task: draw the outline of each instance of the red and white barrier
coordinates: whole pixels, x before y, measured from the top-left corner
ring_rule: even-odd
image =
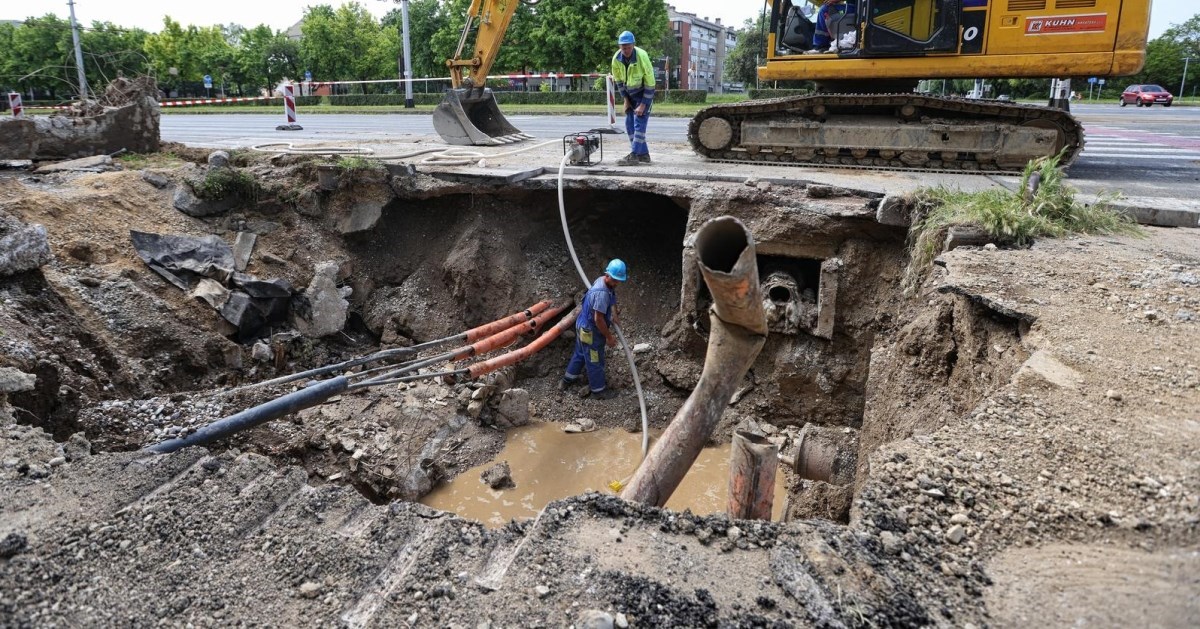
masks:
[[[302,130],[302,128],[297,122],[296,107],[294,95],[294,86],[290,83],[282,83],[278,86],[276,91],[282,94],[284,100],[285,124],[277,126],[275,130]]]
[[[614,80],[611,75],[606,75],[605,79],[606,87],[606,100],[608,120],[610,127],[614,127],[616,122],[616,102],[615,97],[616,93]]]
[[[164,107],[183,106],[191,106],[215,104],[223,104],[277,99],[280,96],[262,96],[260,97],[233,97],[213,99],[188,99],[160,102],[160,106]]]
[[[14,118],[19,118],[23,117],[23,110],[21,94],[14,92],[10,92],[8,95],[8,100],[10,109]]]

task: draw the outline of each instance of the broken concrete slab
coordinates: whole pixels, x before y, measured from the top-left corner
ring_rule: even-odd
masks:
[[[490,467],[481,474],[481,480],[494,490],[513,488],[516,486],[511,476],[511,470],[507,461],[503,461]]]
[[[383,208],[396,199],[393,189],[385,182],[360,182],[355,185],[336,192],[330,204],[329,219],[332,227],[342,234],[347,234],[365,231],[373,228],[381,216]]]
[[[0,277],[7,276],[39,268],[52,260],[47,231],[43,225],[34,225],[21,227],[0,238]],[[4,226],[0,222],[0,233],[4,232]]]
[[[6,160],[0,160],[0,169],[5,169],[22,170],[30,168],[33,162],[29,159],[10,159]]]
[[[239,232],[236,237],[233,247],[233,251],[234,267],[237,272],[245,271],[248,265],[257,238],[257,234],[250,232]]]
[[[317,265],[313,279],[303,295],[303,299],[307,302],[306,312],[297,312],[293,318],[296,327],[303,335],[311,337],[320,337],[339,332],[345,325],[349,310],[349,303],[342,295],[337,285],[338,264],[331,262],[326,262]]]
[[[159,172],[148,170],[143,170],[141,174],[143,180],[158,189],[164,189],[170,185],[170,179],[164,174]]]
[[[109,85],[99,101],[88,101],[74,105],[68,112],[51,116],[37,116],[0,120],[0,154],[13,159],[71,159],[102,154],[112,154],[123,149],[134,153],[153,153],[159,150],[160,139],[159,132],[160,109],[157,100],[157,87],[153,78],[141,77],[137,79],[118,78]]]
[[[496,422],[512,427],[526,425],[530,419],[530,394],[524,389],[507,389],[502,394],[496,412]]]
[[[37,379],[35,375],[22,372],[20,370],[8,367],[0,367],[0,394],[5,394],[32,390],[35,388]]]
[[[887,195],[880,202],[876,214],[876,220],[881,224],[906,228],[910,226],[912,221],[911,213],[912,209],[907,200],[901,195]]]
[[[201,218],[225,213],[234,208],[239,200],[233,197],[214,200],[207,200],[199,198],[188,185],[181,185],[176,188],[172,201],[173,207],[183,213],[193,217]]]
[[[41,166],[33,171],[38,174],[46,174],[72,171],[103,172],[117,169],[114,165],[112,157],[108,155],[97,155],[88,157],[58,162]]]

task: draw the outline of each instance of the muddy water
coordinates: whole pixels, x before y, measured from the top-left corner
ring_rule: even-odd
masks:
[[[513,518],[533,518],[548,502],[592,490],[610,492],[608,485],[613,480],[628,479],[640,461],[640,435],[618,430],[599,430],[591,433],[573,434],[563,433],[561,424],[539,423],[508,430],[505,447],[495,460],[462,473],[449,483],[440,486],[420,501],[426,505],[480,521],[491,527],[498,527]],[[727,499],[729,444],[704,450],[666,506],[679,512],[688,507],[696,514],[711,514],[725,511]],[[491,489],[480,480],[480,472],[500,461],[508,461],[516,488],[496,491]],[[780,517],[786,492],[782,469],[776,481],[773,520]]]

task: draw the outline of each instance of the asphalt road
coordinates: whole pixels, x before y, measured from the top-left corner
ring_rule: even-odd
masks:
[[[1113,190],[1134,197],[1167,197],[1200,200],[1200,107],[1149,108],[1121,107],[1114,104],[1074,104],[1073,113],[1084,123],[1087,140],[1085,151],[1068,172],[1070,178],[1087,183],[1089,191]],[[163,140],[204,147],[239,148],[261,143],[286,141],[367,142],[402,140],[413,135],[435,135],[429,114],[383,114],[377,115],[325,114],[302,116],[303,131],[279,132],[273,128],[282,122],[282,115],[237,114],[221,115],[163,115],[161,122]],[[511,116],[510,121],[525,132],[540,138],[553,138],[603,125],[605,120],[594,116]],[[648,142],[685,143],[687,118],[653,118],[648,128]]]

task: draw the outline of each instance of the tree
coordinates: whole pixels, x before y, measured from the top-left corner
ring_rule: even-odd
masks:
[[[395,62],[399,46],[399,34],[390,28],[387,33],[362,5],[352,2],[334,9],[328,5],[309,7],[304,16],[302,26],[301,55],[308,68],[322,80],[367,80],[397,75]]]
[[[436,33],[448,25],[449,13],[441,10],[442,3],[437,0],[413,0],[409,5],[410,38],[412,59],[411,64],[414,77],[444,76],[446,72],[444,62],[446,57],[438,54],[431,44]],[[402,27],[402,15],[400,9],[393,9],[382,20],[382,27],[385,31],[389,29],[399,32]]]
[[[38,18],[30,18],[16,28],[12,35],[11,66],[14,77],[24,88],[44,91],[52,99],[65,90],[73,92],[77,88],[72,38],[69,23],[51,14]]]
[[[538,4],[536,13],[537,17],[530,42],[531,58],[549,70],[560,70],[574,72],[595,69],[607,70],[611,59],[617,49],[616,38],[620,32],[628,30],[634,33],[640,46],[654,58],[661,56],[662,35],[669,29],[666,5],[660,0],[562,0],[551,3]]]
[[[1143,70],[1128,82],[1133,83],[1158,84],[1172,92],[1178,90],[1184,77],[1185,57],[1190,57],[1190,61],[1187,65],[1188,73],[1186,80],[1187,85],[1195,85],[1200,73],[1195,67],[1200,64],[1200,13],[1183,23],[1174,25],[1167,29],[1164,34],[1148,43],[1146,51],[1146,61]]]
[[[767,18],[761,14],[757,20],[747,19],[737,33],[737,42],[733,51],[729,53],[725,63],[724,78],[729,81],[742,83],[748,86],[752,86],[756,84],[758,64],[765,60],[766,54],[765,24]]]

